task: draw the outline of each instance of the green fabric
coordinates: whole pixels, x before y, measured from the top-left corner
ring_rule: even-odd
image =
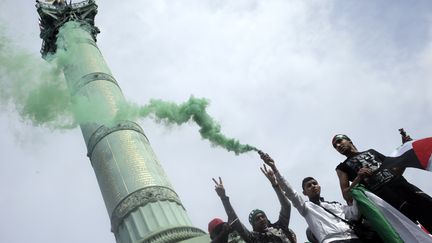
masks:
[[[358,207],[361,213],[368,221],[373,228],[378,234],[384,242],[389,243],[402,243],[404,242],[396,231],[382,213],[379,208],[376,207],[375,203],[368,198],[365,193],[366,189],[362,186],[357,186],[351,190],[351,194],[353,198],[357,201]]]

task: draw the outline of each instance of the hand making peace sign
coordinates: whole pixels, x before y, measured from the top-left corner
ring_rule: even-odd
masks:
[[[213,178],[211,179],[214,181],[215,185],[215,190],[219,197],[226,197],[225,190],[221,177],[219,177],[219,182],[217,181]]]

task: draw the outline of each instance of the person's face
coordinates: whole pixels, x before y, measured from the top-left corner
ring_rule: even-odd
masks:
[[[261,232],[263,231],[267,228],[268,224],[268,220],[265,214],[261,213],[260,213],[256,215],[254,221],[254,230],[259,231],[257,232]]]
[[[356,151],[356,149],[352,143],[352,142],[344,138],[336,138],[334,142],[333,143],[334,148],[341,154],[344,155],[348,155]]]
[[[318,198],[320,197],[320,193],[321,189],[320,186],[316,180],[313,179],[308,181],[304,184],[303,193],[305,195],[309,198]]]

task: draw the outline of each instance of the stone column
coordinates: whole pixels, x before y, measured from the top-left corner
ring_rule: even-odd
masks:
[[[82,132],[88,151],[88,156],[94,169],[111,222],[111,229],[118,243],[141,242],[162,243],[186,241],[191,240],[195,242],[209,242],[208,238],[203,231],[193,226],[178,196],[174,190],[150,145],[149,141],[141,127],[133,121],[123,120],[115,121],[109,125],[102,122],[93,122],[80,124]],[[61,58],[65,76],[73,98],[85,99],[91,104],[99,104],[88,106],[88,112],[101,115],[106,118],[114,118],[120,106],[126,101],[116,80],[113,76],[96,44],[96,34],[100,32],[94,25],[94,18],[97,12],[97,6],[93,0],[88,0],[80,3],[51,5],[39,2],[36,4],[41,20],[41,37],[44,41],[42,48],[42,55],[46,57],[57,52],[57,58]]]

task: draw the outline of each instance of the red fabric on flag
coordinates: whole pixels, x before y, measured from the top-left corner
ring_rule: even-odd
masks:
[[[428,138],[426,138],[418,140],[417,140],[412,143],[413,149],[423,169],[427,169],[428,167],[429,160],[431,156],[432,152],[432,137]]]
[[[429,235],[431,235],[426,228],[422,227],[424,226],[422,225],[419,223],[418,222],[418,226],[425,232]]]

